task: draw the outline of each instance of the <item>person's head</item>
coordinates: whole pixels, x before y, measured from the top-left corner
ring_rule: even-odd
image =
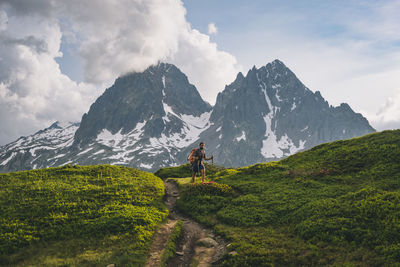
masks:
[[[204,142],[200,142],[199,145],[200,149],[204,149],[205,145]]]

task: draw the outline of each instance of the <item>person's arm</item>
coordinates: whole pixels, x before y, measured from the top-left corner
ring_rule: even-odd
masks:
[[[213,157],[213,155],[209,158],[206,157],[204,153],[204,156],[205,160],[211,160]]]

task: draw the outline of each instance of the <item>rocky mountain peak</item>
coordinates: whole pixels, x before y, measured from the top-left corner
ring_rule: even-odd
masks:
[[[82,117],[82,122],[75,136],[75,144],[87,143],[95,139],[102,131],[106,130],[114,134],[120,131],[125,134],[135,129],[139,123],[147,123],[144,129],[148,135],[153,136],[160,135],[166,126],[166,122],[175,121],[176,127],[182,127],[176,119],[180,115],[185,114],[194,116],[198,116],[211,110],[211,106],[203,100],[195,87],[189,83],[187,76],[181,72],[178,68],[171,64],[163,63],[157,65],[151,66],[142,73],[133,73],[127,74],[117,79],[114,84],[103,93],[90,108],[89,112]]]
[[[142,72],[130,73],[120,77],[92,104],[88,113],[83,116],[80,124],[70,125],[59,122],[31,136],[21,138],[0,150],[0,168],[7,170],[18,170],[35,167],[59,166],[65,164],[98,164],[103,163],[130,166],[153,171],[161,167],[172,166],[186,162],[186,158],[192,148],[197,147],[200,140],[207,143],[207,155],[214,155],[215,163],[230,166],[243,166],[265,161],[276,160],[322,143],[340,139],[345,139],[363,135],[375,131],[361,114],[356,113],[346,104],[335,107],[329,105],[319,91],[311,92],[282,61],[276,60],[259,68],[254,67],[245,74],[238,73],[235,80],[219,93],[214,107],[203,101],[199,93],[184,74],[174,65],[163,63],[151,66]]]
[[[345,139],[369,133],[374,131],[365,118],[353,112],[347,104],[336,107],[330,107],[319,91],[314,93],[304,85],[288,67],[282,61],[276,60],[260,68],[253,67],[248,71],[246,76],[238,75],[234,82],[226,86],[225,90],[219,94],[211,116],[213,126],[203,133],[201,138],[211,145],[210,153],[223,160],[219,163],[229,166],[240,166],[268,160],[281,158],[321,143],[341,139]]]

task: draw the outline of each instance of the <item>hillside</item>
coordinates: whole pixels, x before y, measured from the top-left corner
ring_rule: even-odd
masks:
[[[373,266],[394,265],[400,261],[400,130],[370,134],[360,138],[323,144],[305,152],[301,152],[277,162],[264,163],[236,169],[223,170],[211,176],[217,183],[192,186],[187,185],[188,179],[175,179],[181,186],[182,196],[178,201],[178,208],[201,222],[210,226],[232,243],[228,248],[233,252],[221,262],[222,266],[276,266],[300,265]]]
[[[161,200],[164,193],[164,186],[161,180],[152,174],[131,168],[103,165],[85,167],[67,165],[63,167],[12,173],[0,174],[0,265],[37,266],[105,266],[112,263],[118,266],[141,266],[145,263],[151,239],[156,228],[166,217],[168,212]]]

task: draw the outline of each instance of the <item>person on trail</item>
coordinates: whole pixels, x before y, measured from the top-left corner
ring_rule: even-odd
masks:
[[[209,160],[213,159],[213,155],[209,158],[206,157],[204,148],[205,146],[204,142],[200,142],[199,147],[194,153],[193,156],[194,162],[193,160],[192,167],[192,184],[196,183],[195,182],[196,173],[199,172],[201,172],[202,176],[202,183],[204,183],[205,177],[205,171],[204,160]]]

